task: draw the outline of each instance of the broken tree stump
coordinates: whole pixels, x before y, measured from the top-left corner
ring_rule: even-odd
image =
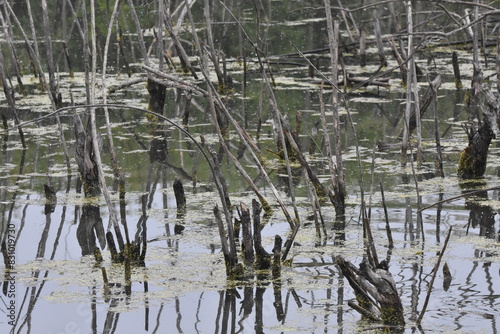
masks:
[[[253,219],[254,237],[255,259],[255,265],[256,269],[269,269],[271,265],[271,257],[269,253],[263,248],[262,244],[261,231],[262,227],[261,226],[260,215],[262,208],[257,200],[253,199],[252,202]]]
[[[244,259],[245,265],[249,265],[253,264],[254,260],[254,251],[252,234],[251,227],[251,222],[250,213],[248,207],[241,203],[240,202],[241,214],[242,241],[242,251]]]
[[[94,143],[91,133],[90,119],[89,117],[86,129],[84,126],[79,116],[75,114],[74,119],[74,127],[76,140],[75,141],[75,159],[83,186],[85,197],[94,197],[101,194],[101,190],[99,180],[99,172],[97,163],[95,160],[93,149],[93,145],[98,145],[101,143]]]
[[[342,273],[346,278],[351,286],[354,290],[358,304],[351,302],[348,304],[363,315],[373,320],[380,321],[385,325],[392,326],[404,326],[405,322],[403,308],[395,283],[385,261],[382,261],[376,269],[365,260],[357,268],[341,256],[336,256],[336,262]]]
[[[486,170],[488,150],[492,139],[495,137],[491,127],[490,122],[486,116],[484,121],[479,125],[479,129],[475,131],[474,127],[463,126],[468,136],[468,146],[461,152],[457,172],[458,176],[465,179],[479,178],[483,176]]]
[[[174,227],[174,232],[176,235],[182,233],[185,227],[180,223],[183,219],[185,215],[186,211],[186,199],[182,182],[178,179],[175,179],[173,186],[174,194],[176,199],[177,209],[177,219],[176,223]]]

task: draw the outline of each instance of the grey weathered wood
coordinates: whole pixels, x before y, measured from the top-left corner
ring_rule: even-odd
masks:
[[[242,203],[240,203],[241,215],[242,239],[242,249],[244,260],[246,265],[249,265],[253,264],[255,258],[254,254],[253,237],[252,237],[250,213],[248,207]]]

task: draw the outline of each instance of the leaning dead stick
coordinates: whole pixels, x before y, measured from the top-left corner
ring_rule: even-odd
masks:
[[[119,109],[128,109],[142,112],[148,114],[150,114],[168,123],[176,128],[189,138],[198,148],[207,162],[215,181],[218,192],[220,196],[224,212],[228,216],[229,211],[225,199],[225,193],[219,180],[213,160],[207,154],[200,143],[187,131],[180,125],[177,124],[163,115],[157,113],[143,108],[128,105],[112,104],[94,104],[90,105],[81,105],[64,107],[41,117],[19,124],[11,128],[0,130],[0,133],[6,132],[21,126],[23,127],[29,124],[36,123],[50,117],[58,117],[60,113],[70,110],[78,109],[99,108],[106,108],[110,109],[114,108]]]
[[[4,4],[9,11],[15,23],[22,35],[29,52],[34,63],[38,71],[40,80],[47,91],[51,92],[52,91],[50,87],[45,78],[44,72],[41,65],[40,59],[35,52],[26,33],[25,32],[19,20],[11,7],[8,2],[4,2]],[[59,133],[66,159],[68,170],[70,165],[69,159],[69,155],[61,124],[57,113],[53,113],[56,115],[59,131]],[[49,93],[48,95],[54,110],[58,109],[54,94]],[[16,124],[15,128],[19,128],[22,124]]]
[[[194,38],[196,48],[201,58],[201,70],[207,84],[210,88],[213,95],[213,98],[223,112],[235,128],[237,133],[253,159],[260,172],[261,172],[278,202],[291,228],[294,228],[295,224],[275,187],[264,168],[261,162],[243,134],[242,135],[241,127],[226,107],[216,89],[214,88],[209,76],[207,68],[207,60],[202,50],[201,46],[195,26],[194,26],[191,12],[188,8],[187,14],[191,22],[192,30],[192,34]],[[248,36],[244,31],[245,35],[255,48],[256,46],[251,41]]]
[[[7,129],[1,129],[0,134],[6,132],[11,131],[19,127],[24,127],[30,124],[37,123],[48,118],[57,116],[57,115],[67,111],[76,109],[99,108],[122,109],[128,109],[142,112],[148,114],[150,114],[168,123],[176,128],[189,138],[198,148],[208,163],[213,174],[214,172],[212,162],[205,151],[200,143],[186,130],[182,126],[177,124],[173,121],[163,115],[157,113],[146,109],[129,105],[113,104],[93,104],[89,105],[77,105],[64,107],[40,117],[24,122]]]
[[[497,186],[493,187],[471,191],[467,191],[460,195],[436,202],[432,204],[417,210],[417,212],[420,212],[435,206],[441,204],[454,201],[478,193],[483,192],[496,190],[500,190],[500,186]]]
[[[418,324],[420,324],[425,313],[430,297],[430,296],[435,278],[437,274],[439,266],[445,250],[449,241],[452,229],[452,227],[451,226],[448,232],[448,233],[441,251],[436,264],[435,265],[433,275],[430,282],[427,293],[426,298],[424,302],[423,307],[416,322]]]

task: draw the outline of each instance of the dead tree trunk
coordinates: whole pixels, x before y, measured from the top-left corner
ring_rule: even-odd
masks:
[[[388,270],[386,262],[382,261],[376,269],[365,261],[360,264],[359,269],[340,256],[336,256],[336,260],[337,264],[351,286],[354,290],[358,304],[351,302],[348,304],[363,315],[373,320],[381,321],[383,324],[391,326],[404,326],[405,322],[402,304],[394,281],[391,274]]]
[[[83,186],[85,197],[93,197],[101,194],[101,190],[99,180],[99,172],[97,164],[94,157],[93,145],[97,144],[93,142],[91,133],[90,132],[90,123],[86,130],[78,115],[74,115],[74,119],[75,135],[76,139],[75,146],[75,159]]]
[[[458,176],[465,179],[478,178],[484,175],[487,163],[487,156],[490,143],[494,136],[488,117],[485,117],[478,130],[464,126],[465,131],[467,132],[469,143],[467,147],[461,153],[457,172]]]
[[[483,111],[483,120],[479,125],[478,130],[464,126],[464,128],[468,136],[468,145],[461,153],[457,172],[458,176],[465,179],[478,178],[483,176],[486,168],[488,151],[491,140],[496,137],[493,129],[498,126],[500,118],[499,109],[500,111],[500,100],[489,90],[483,90],[486,104],[489,108],[489,111]]]

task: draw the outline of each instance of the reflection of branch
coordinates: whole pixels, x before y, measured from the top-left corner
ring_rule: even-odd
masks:
[[[442,257],[446,248],[451,235],[452,227],[450,227],[450,228],[439,256],[434,268],[434,272],[430,282],[429,285],[427,293],[426,298],[419,316],[416,322],[418,324],[420,324],[426,310],[429,300],[433,285]]]
[[[495,186],[497,187],[493,187],[484,189],[469,191],[467,191],[460,195],[436,202],[432,204],[417,210],[417,213],[425,210],[435,206],[441,204],[453,201],[476,194],[480,192],[485,192],[495,190],[499,190],[500,186]]]

